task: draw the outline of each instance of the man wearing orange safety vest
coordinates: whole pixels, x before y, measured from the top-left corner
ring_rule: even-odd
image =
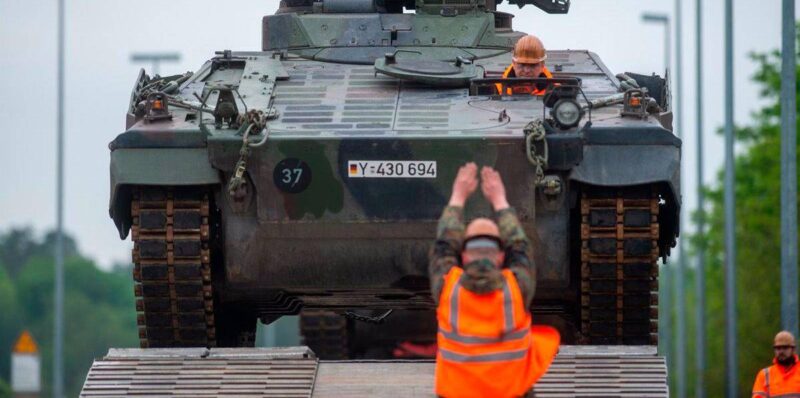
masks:
[[[504,79],[509,78],[545,78],[549,79],[553,77],[552,73],[546,68],[545,63],[547,57],[545,49],[540,39],[532,35],[528,35],[518,40],[513,51],[512,64],[506,68],[502,76]],[[547,87],[546,83],[538,83],[533,85],[521,85],[513,87],[506,87],[505,95],[520,94],[528,94],[538,96],[544,95]],[[503,85],[497,82],[496,86],[499,94],[503,95]]]
[[[484,218],[475,219],[464,229],[463,210],[465,202],[478,187],[477,167],[475,163],[468,163],[460,168],[454,182],[452,196],[439,221],[436,242],[431,251],[429,269],[432,293],[437,304],[438,334],[438,349],[435,376],[435,391],[441,397],[523,397],[529,394],[533,385],[546,371],[556,354],[560,341],[559,332],[548,326],[533,326],[529,308],[534,294],[536,277],[531,244],[524,232],[513,209],[508,204],[503,183],[498,172],[487,166],[481,170],[481,187],[483,194],[494,209],[497,222]]]
[[[774,337],[774,350],[775,356],[773,360],[773,365],[763,369],[759,373],[755,381],[752,392],[752,397],[765,397],[769,398],[784,397],[800,397],[800,369],[798,369],[798,357],[795,353],[795,338],[789,331],[781,331]]]

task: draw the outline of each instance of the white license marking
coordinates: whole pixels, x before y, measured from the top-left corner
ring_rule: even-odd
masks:
[[[376,160],[362,161],[354,160],[348,162],[348,176],[351,178],[436,178],[437,174],[437,161],[396,161],[388,160],[374,161]]]

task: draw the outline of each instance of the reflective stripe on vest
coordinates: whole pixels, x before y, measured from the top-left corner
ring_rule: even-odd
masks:
[[[516,331],[513,331],[496,338],[489,337],[469,336],[457,333],[440,330],[440,332],[447,338],[454,341],[465,344],[482,344],[499,343],[523,339],[527,337],[530,331],[530,326],[527,326]]]
[[[448,342],[462,344],[454,347],[440,344],[439,350],[443,359],[455,362],[486,362],[516,360],[526,358],[531,347],[530,332],[531,324],[529,316],[525,313],[520,314],[522,324],[515,328],[515,303],[509,278],[514,277],[509,273],[503,273],[502,298],[498,304],[502,304],[502,312],[498,307],[498,314],[502,314],[502,320],[497,320],[498,336],[476,336],[464,332],[469,328],[459,324],[462,320],[459,314],[461,302],[461,291],[463,287],[460,279],[463,274],[463,270],[451,270],[452,274],[448,275],[452,282],[444,290],[441,304],[448,306],[449,312],[447,317],[450,331],[440,326],[439,330],[440,336]],[[468,350],[479,349],[480,352],[465,353],[461,350]],[[509,343],[502,347],[491,347],[493,344]],[[449,299],[449,303],[444,302]]]
[[[450,322],[453,334],[458,335],[458,313],[459,293],[461,284],[459,279],[454,285],[453,290],[451,294],[450,307]]]
[[[513,332],[514,327],[513,310],[513,305],[510,288],[507,280],[503,277],[503,298],[504,318],[505,326],[504,330],[504,334],[508,334]]]
[[[453,331],[439,330],[446,338],[464,344],[485,344],[498,343],[524,339],[529,333],[531,325],[529,323],[514,331],[513,301],[510,287],[506,278],[504,276],[502,289],[503,296],[504,331],[502,335],[498,337],[486,337],[465,335],[459,332],[459,320],[458,316],[459,300],[459,293],[461,286],[460,278],[454,285],[450,298],[450,324]]]
[[[753,395],[759,395],[770,398],[800,398],[800,374],[797,373],[796,364],[785,369],[780,365],[777,364],[763,369],[763,391],[753,391]]]
[[[455,362],[469,363],[503,361],[522,359],[526,357],[529,350],[527,348],[520,350],[477,355],[467,355],[461,354],[448,350],[439,348],[442,358]]]
[[[764,367],[765,375],[765,386],[766,394],[767,398],[770,398],[769,383],[769,367],[765,368]]]
[[[502,397],[513,397],[526,395],[534,383],[543,375],[556,353],[558,344],[557,332],[549,330],[540,330],[542,339],[534,341],[536,328],[531,327],[531,315],[525,303],[515,277],[510,270],[501,270],[504,285],[497,290],[484,294],[479,294],[466,289],[462,283],[463,269],[454,266],[444,277],[444,285],[439,297],[437,312],[438,332],[437,337],[438,349],[435,373],[435,389],[438,396],[463,398]]]

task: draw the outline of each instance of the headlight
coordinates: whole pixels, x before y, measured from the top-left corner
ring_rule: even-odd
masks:
[[[573,99],[560,99],[553,107],[551,113],[557,124],[563,128],[570,128],[578,125],[582,117],[583,112],[578,102]]]

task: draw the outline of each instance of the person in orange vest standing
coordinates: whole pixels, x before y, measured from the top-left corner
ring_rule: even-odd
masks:
[[[547,58],[546,51],[540,39],[533,35],[528,35],[519,39],[515,45],[512,57],[512,63],[505,70],[502,76],[503,79],[512,78],[544,78],[551,79],[553,76],[544,64]],[[512,87],[506,87],[505,95],[520,94],[528,94],[538,96],[544,95],[547,87],[547,83],[538,83],[533,85],[523,85]],[[497,83],[496,85],[499,94],[504,95],[503,91],[502,84]]]
[[[481,188],[484,196],[494,209],[497,222],[484,218],[475,219],[464,229],[463,210],[465,202],[478,187],[477,164],[469,163],[460,168],[454,182],[452,196],[438,223],[436,241],[430,252],[429,272],[432,294],[437,306],[438,333],[435,378],[435,391],[441,397],[529,397],[533,384],[544,374],[556,355],[561,337],[555,329],[547,326],[533,326],[529,308],[535,292],[536,273],[531,244],[506,198],[505,188],[499,173],[487,165],[481,169]]]
[[[773,348],[775,355],[773,361],[773,365],[761,370],[758,375],[753,386],[752,397],[764,397],[768,398],[777,397],[800,396],[800,371],[798,368],[798,357],[795,352],[795,338],[789,331],[782,331],[775,336]]]

